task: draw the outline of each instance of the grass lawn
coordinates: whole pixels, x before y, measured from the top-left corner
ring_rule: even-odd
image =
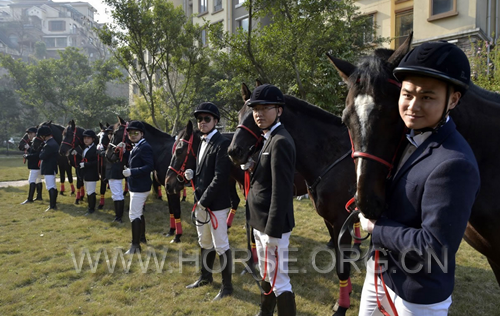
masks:
[[[0,315],[219,315],[253,315],[257,314],[260,298],[257,286],[249,275],[239,276],[244,264],[236,263],[233,278],[234,296],[215,303],[210,302],[220,288],[220,274],[214,274],[214,284],[189,291],[184,287],[198,278],[198,269],[193,260],[199,252],[195,228],[191,222],[192,192],[188,191],[188,202],[182,202],[182,220],[184,232],[181,244],[170,244],[170,239],[162,235],[168,228],[167,204],[150,196],[146,205],[148,247],[143,247],[142,264],[136,255],[127,269],[127,257],[118,257],[113,269],[113,256],[128,249],[131,233],[126,211],[123,225],[111,223],[113,218],[112,201],[107,191],[104,210],[97,210],[92,216],[84,216],[87,204],[74,205],[74,197],[58,196],[58,211],[44,212],[48,203],[48,193],[43,191],[45,201],[26,205],[18,205],[26,198],[27,186],[0,188],[0,289]],[[332,266],[332,260],[325,246],[329,239],[322,219],[315,213],[309,200],[295,201],[295,213],[297,226],[291,237],[291,246],[299,249],[290,256],[298,259],[289,265],[300,272],[290,276],[296,296],[298,315],[333,315],[332,308],[338,295],[338,280],[334,272],[319,273],[313,268],[312,254],[322,249],[315,257],[316,267],[325,270]],[[463,242],[458,256],[457,281],[450,315],[500,315],[499,303],[500,289],[485,258]],[[233,249],[246,249],[243,207],[240,205],[230,232],[230,242]],[[349,315],[357,315],[361,289],[364,279],[363,265],[361,271],[352,273],[353,290]],[[146,249],[156,254],[147,261]],[[89,263],[89,256],[82,257],[86,250],[92,257]],[[241,258],[245,253],[237,252],[236,257]]]
[[[8,181],[23,180],[27,180],[29,175],[29,171],[27,165],[23,164],[23,159],[21,155],[14,155],[10,156],[0,156],[0,181]]]

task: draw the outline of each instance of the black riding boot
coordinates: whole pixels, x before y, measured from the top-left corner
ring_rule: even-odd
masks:
[[[28,198],[23,202],[19,204],[23,205],[29,203],[33,203],[33,197],[35,192],[36,184],[37,183],[30,183],[29,186]]]
[[[129,250],[124,254],[132,254],[132,255],[137,252],[140,253],[141,251],[140,241],[141,227],[141,218],[137,218],[132,221],[131,225],[132,231],[132,243]]]
[[[232,280],[232,256],[231,249],[228,249],[225,253],[219,256],[221,268],[224,267],[221,273],[222,275],[222,285],[220,290],[216,297],[212,301],[216,301],[233,294],[233,288],[231,278]]]
[[[146,228],[146,224],[145,220],[144,215],[141,215],[141,229],[140,242],[146,244],[147,244],[147,240],[145,234]]]
[[[96,204],[96,193],[91,193],[93,194],[87,195],[88,201],[88,206],[87,213],[84,215],[88,215],[94,213]]]
[[[36,186],[37,196],[35,200],[36,201],[43,201],[42,197],[42,193],[43,185],[42,183],[37,183]]]
[[[295,316],[296,314],[296,310],[295,297],[294,293],[290,292],[291,291],[286,291],[277,297],[278,312],[278,316]]]
[[[216,253],[214,249],[207,249],[201,248],[201,275],[198,280],[191,284],[185,287],[189,289],[200,287],[212,283],[213,279],[212,274],[213,266],[215,259],[215,255]]]
[[[57,209],[56,203],[57,199],[58,192],[57,189],[53,188],[52,187],[49,191],[49,195],[50,199],[49,206],[45,211],[48,211],[52,209]]]
[[[114,201],[115,217],[114,222],[122,223],[122,218],[124,210],[124,200],[117,200],[119,201]]]
[[[261,299],[260,310],[258,314],[255,316],[273,316],[274,311],[276,304],[276,297],[274,292],[271,292],[269,295],[265,295],[261,293]],[[265,281],[261,281],[261,286],[263,290],[266,294],[270,292],[272,288],[270,283]]]

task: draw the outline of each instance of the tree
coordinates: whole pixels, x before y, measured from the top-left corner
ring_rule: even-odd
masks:
[[[174,133],[179,127],[179,123],[183,121],[188,113],[198,89],[196,83],[208,66],[208,61],[204,56],[204,47],[197,44],[200,40],[201,28],[190,21],[181,7],[175,8],[172,3],[161,0],[105,0],[106,4],[112,8],[113,24],[109,24],[99,30],[99,36],[102,42],[113,48],[113,54],[120,64],[127,69],[130,79],[149,108],[149,115],[152,122],[157,128],[162,129],[168,125]],[[165,123],[159,122],[158,115],[163,119]]]
[[[220,29],[216,29],[217,25],[212,26],[209,38],[218,51],[213,52],[215,66],[233,76],[223,79],[234,84],[241,79],[256,78],[266,83],[272,83],[278,86],[286,93],[298,96],[325,109],[338,114],[341,110],[346,91],[344,87],[339,85],[340,79],[325,57],[326,52],[347,60],[354,60],[383,39],[376,39],[370,44],[362,42],[365,36],[374,32],[372,26],[366,23],[367,18],[359,15],[353,1],[309,0],[300,1],[290,0],[248,0],[245,4],[249,12],[249,24],[248,31],[240,29],[236,34],[222,33]],[[273,21],[267,25],[262,25],[264,21]],[[255,26],[257,20],[262,21]]]

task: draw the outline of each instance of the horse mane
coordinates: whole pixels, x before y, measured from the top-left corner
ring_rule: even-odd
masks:
[[[307,115],[316,120],[327,122],[330,124],[341,125],[342,123],[341,118],[319,107],[308,102],[290,95],[285,95],[285,103],[284,110],[285,112],[289,109],[294,112],[300,112],[307,113]]]
[[[146,131],[151,134],[155,136],[162,137],[172,137],[171,135],[158,129],[150,124],[143,121],[140,122],[142,122],[144,126]]]

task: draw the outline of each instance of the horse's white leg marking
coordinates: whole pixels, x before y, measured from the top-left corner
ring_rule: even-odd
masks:
[[[367,135],[367,129],[366,129],[370,115],[375,106],[375,104],[372,96],[368,95],[358,95],[354,101],[354,107],[359,120],[361,135],[361,140],[366,139]],[[362,163],[358,160],[356,174],[357,172],[357,180],[359,184],[359,179],[361,172]],[[359,151],[366,151],[366,148],[358,148]]]

